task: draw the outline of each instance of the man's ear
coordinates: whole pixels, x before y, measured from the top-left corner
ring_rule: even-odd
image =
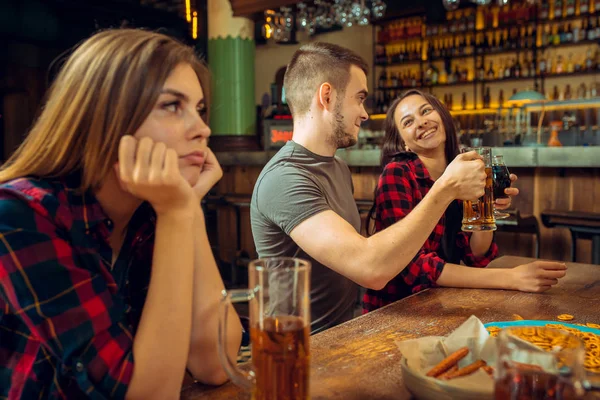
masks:
[[[324,82],[326,83],[321,84],[318,91],[318,102],[321,107],[326,110],[331,111],[334,103],[334,94],[333,87],[328,82]]]

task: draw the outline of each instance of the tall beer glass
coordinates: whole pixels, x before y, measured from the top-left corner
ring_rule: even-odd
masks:
[[[224,291],[221,307],[221,315],[219,327],[219,356],[225,370],[234,383],[252,392],[252,400],[309,400],[309,372],[310,356],[309,345],[310,323],[310,262],[296,258],[274,257],[255,260],[249,263],[249,288]],[[250,311],[251,361],[252,369],[248,371],[238,369],[234,360],[230,360],[226,352],[227,312],[230,304],[249,300]]]
[[[487,175],[485,189],[485,194],[477,201],[463,201],[463,210],[462,231],[470,232],[483,231],[495,231],[497,228],[495,223],[494,210],[493,185],[493,179],[491,157],[491,147],[476,147],[474,148],[466,148],[464,152],[475,151],[481,155],[485,164],[485,170]]]

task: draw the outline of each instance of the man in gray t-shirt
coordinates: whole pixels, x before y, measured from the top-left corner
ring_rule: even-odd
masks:
[[[357,299],[357,285],[352,281],[324,266],[304,252],[289,236],[293,229],[303,221],[323,211],[331,210],[350,223],[356,231],[360,231],[360,217],[353,196],[353,190],[350,170],[345,162],[336,157],[322,156],[311,152],[297,143],[290,141],[270,160],[261,173],[255,186],[251,204],[251,222],[255,244],[260,257],[277,256],[297,257],[311,261],[312,265],[311,276],[311,314],[312,322],[311,329],[313,333],[351,319]]]
[[[433,185],[428,193],[409,215],[386,229],[367,238],[362,237],[359,232],[360,219],[353,197],[350,170],[334,155],[337,149],[356,144],[361,123],[369,117],[363,105],[367,95],[367,64],[361,57],[349,50],[332,44],[315,42],[303,46],[296,52],[287,68],[284,80],[285,94],[294,119],[293,142],[286,144],[266,166],[260,175],[253,193],[251,205],[251,224],[257,251],[260,257],[273,256],[295,256],[308,259],[313,263],[311,297],[313,332],[330,327],[351,318],[357,290],[355,283],[378,291],[406,267],[424,243],[449,204],[455,199],[474,200],[483,195],[486,176],[483,163],[475,152],[458,155]]]

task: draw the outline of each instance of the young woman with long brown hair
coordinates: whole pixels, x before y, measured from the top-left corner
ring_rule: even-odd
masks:
[[[0,397],[12,399],[49,398],[84,398],[176,399],[186,370],[205,383],[219,384],[227,380],[217,355],[218,305],[223,284],[210,248],[200,201],[223,174],[207,143],[210,132],[207,122],[209,78],[207,69],[190,48],[162,34],[130,29],[102,31],[81,44],[67,60],[49,91],[46,104],[26,139],[0,171],[0,361]],[[229,334],[230,356],[236,355],[241,336],[241,324],[232,309]]]
[[[388,111],[385,123],[386,129],[381,158],[382,173],[376,189],[374,204],[369,217],[376,232],[384,230],[410,213],[427,193],[434,183],[444,172],[447,166],[459,153],[455,124],[446,107],[434,96],[417,90],[409,90],[394,101]],[[537,292],[548,290],[564,276],[566,267],[561,263],[539,261],[509,269],[482,269],[499,253],[491,232],[466,233],[461,231],[462,208],[459,201],[453,201],[421,249],[406,268],[381,290],[368,289],[363,300],[364,313],[373,310],[429,287],[442,286],[477,288],[498,288]],[[510,206],[510,199],[498,199],[495,206],[501,209]],[[508,188],[505,192],[511,196],[518,194],[518,188]],[[460,266],[461,261],[468,266]]]

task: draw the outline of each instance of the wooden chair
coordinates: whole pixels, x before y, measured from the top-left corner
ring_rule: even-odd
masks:
[[[600,264],[600,213],[575,211],[555,210],[544,210],[541,214],[542,221],[547,228],[561,227],[566,228],[570,230],[572,240],[571,249],[571,261],[576,262],[577,239],[591,239],[592,243],[592,264]]]

